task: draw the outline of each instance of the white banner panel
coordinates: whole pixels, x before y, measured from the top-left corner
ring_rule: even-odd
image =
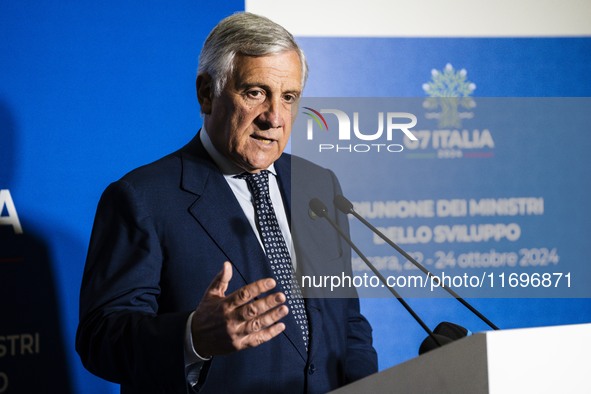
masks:
[[[245,0],[245,7],[247,11],[267,16],[285,27],[296,36],[395,37],[486,37],[585,36],[591,35],[591,24],[588,19],[591,14],[591,2],[584,0],[525,0],[521,1],[505,0],[490,1],[486,0],[425,0],[421,1],[357,0],[328,0],[324,1],[304,0],[296,2],[269,0]]]

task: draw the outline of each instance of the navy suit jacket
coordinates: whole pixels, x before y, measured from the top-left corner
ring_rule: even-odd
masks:
[[[184,363],[185,326],[189,315],[196,307],[209,284],[227,259],[233,264],[233,276],[227,294],[255,280],[272,276],[266,257],[240,206],[220,171],[206,152],[197,136],[184,148],[149,165],[136,169],[108,187],[99,202],[87,258],[81,292],[80,315],[76,347],[86,368],[100,377],[121,384],[123,393],[183,393],[187,391]],[[260,346],[223,356],[216,356],[202,368],[200,393],[323,393],[377,371],[377,357],[372,345],[371,328],[360,312],[357,298],[306,298],[310,332],[310,347],[306,353],[299,330],[286,318],[286,330],[276,338]],[[299,274],[351,274],[350,250],[342,244],[336,233],[324,220],[313,220],[308,213],[308,201],[315,196],[329,203],[340,190],[333,173],[301,159],[285,154],[274,164],[290,221],[296,250]],[[348,231],[347,220],[329,204],[330,214]],[[305,176],[306,181],[292,179],[292,167]]]

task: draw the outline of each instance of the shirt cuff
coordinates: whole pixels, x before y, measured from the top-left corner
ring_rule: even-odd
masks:
[[[185,367],[188,367],[192,365],[198,363],[202,363],[211,360],[211,357],[204,357],[200,355],[195,351],[193,343],[192,332],[192,318],[195,312],[192,312],[189,317],[186,324],[184,353],[185,355]]]
[[[203,367],[207,361],[211,360],[211,357],[206,358],[199,355],[194,349],[192,337],[192,319],[194,312],[189,315],[186,325],[184,347],[184,359],[186,380],[192,392],[198,391],[200,377],[202,370],[205,374],[207,369],[203,371]]]

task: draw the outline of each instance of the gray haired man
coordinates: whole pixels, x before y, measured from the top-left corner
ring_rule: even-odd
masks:
[[[311,260],[319,260],[344,272],[350,273],[350,252],[333,233],[327,233],[298,213],[302,205],[292,198],[292,192],[318,195],[328,202],[341,190],[332,172],[284,153],[307,75],[305,56],[288,31],[266,18],[243,12],[222,20],[211,32],[201,52],[197,80],[197,94],[203,117],[203,128],[185,147],[153,163],[134,170],[109,186],[99,202],[82,284],[77,349],[85,366],[96,375],[121,384],[123,393],[182,393],[188,391],[208,393],[324,393],[377,371],[377,357],[371,343],[371,329],[354,298],[331,299],[303,298],[296,278],[311,265]],[[291,167],[297,165],[310,174],[310,183],[291,184]],[[330,214],[346,228],[346,219],[329,205]],[[294,223],[305,229],[302,236],[292,237]]]

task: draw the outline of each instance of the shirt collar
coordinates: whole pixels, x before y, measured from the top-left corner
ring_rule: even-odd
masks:
[[[205,149],[219,169],[222,171],[223,175],[228,176],[232,176],[244,173],[244,169],[240,168],[230,160],[221,154],[214,146],[206,130],[204,124],[199,133],[199,137]],[[277,175],[276,171],[274,167],[274,162],[267,168],[273,175]]]

